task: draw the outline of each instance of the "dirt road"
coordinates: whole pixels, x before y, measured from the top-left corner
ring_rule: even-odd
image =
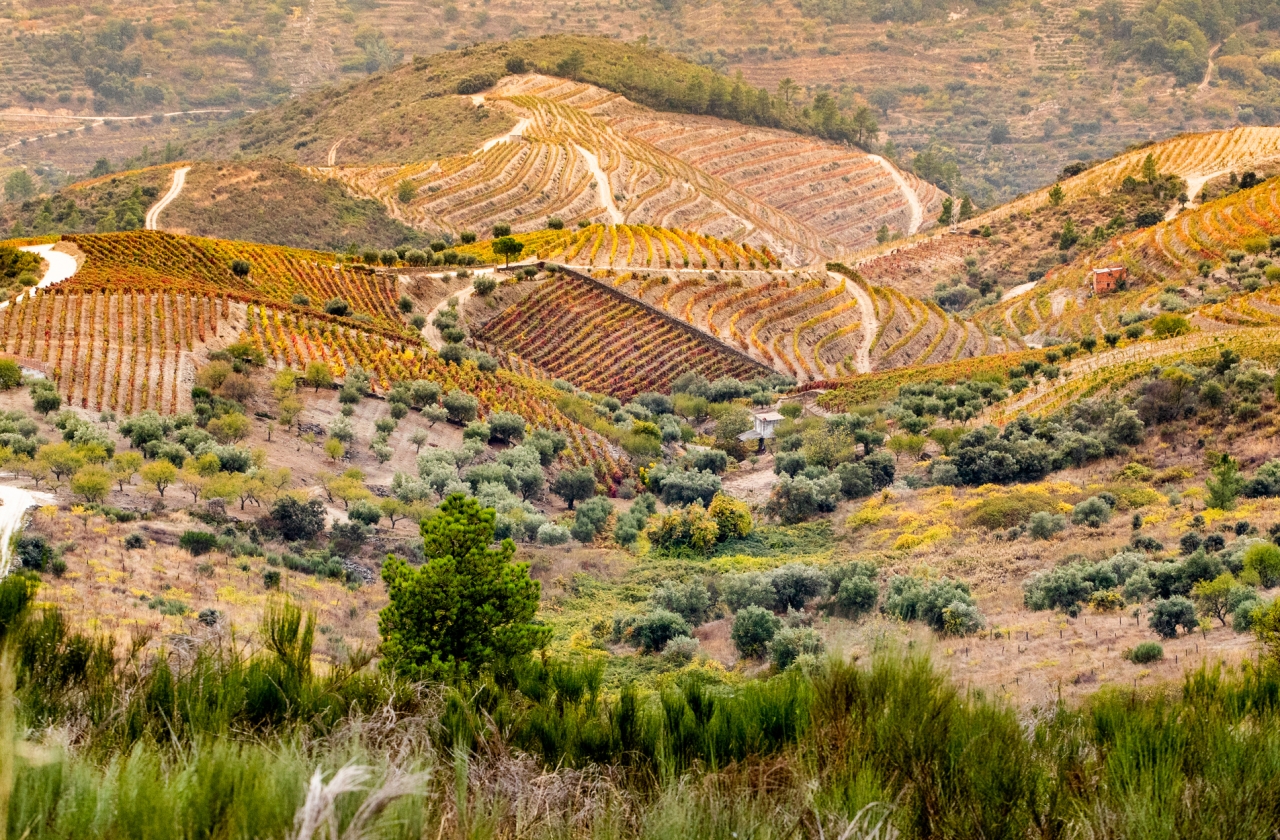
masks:
[[[172,182],[168,192],[154,205],[147,212],[145,218],[145,230],[158,230],[158,221],[160,213],[180,195],[185,184],[185,177],[192,167],[184,166],[174,170]]]

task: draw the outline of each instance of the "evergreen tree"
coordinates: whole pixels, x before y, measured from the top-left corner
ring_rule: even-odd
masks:
[[[421,524],[426,562],[417,568],[391,555],[381,571],[391,602],[381,611],[379,625],[386,666],[413,678],[474,675],[487,664],[504,661],[527,654],[547,643],[551,630],[532,621],[539,604],[540,584],[529,577],[527,564],[512,563],[516,545],[508,538],[492,549],[496,512],[461,494],[453,494],[442,504],[438,513]]]

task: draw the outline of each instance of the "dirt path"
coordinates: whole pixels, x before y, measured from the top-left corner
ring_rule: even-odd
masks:
[[[438,351],[443,348],[445,342],[439,330],[434,326],[433,322],[437,314],[447,308],[450,299],[456,299],[458,309],[461,310],[474,292],[474,285],[468,285],[459,291],[447,296],[436,305],[427,316],[427,322],[422,331],[424,337],[427,342],[434,350]],[[478,277],[480,272],[475,272]]]
[[[158,230],[158,221],[160,213],[179,196],[185,184],[185,177],[192,167],[184,166],[174,170],[172,182],[169,190],[160,200],[147,211],[145,218],[145,230]]]
[[[1210,84],[1211,76],[1214,66],[1213,57],[1221,46],[1221,43],[1214,45],[1210,50],[1206,70],[1203,79],[1197,87],[1198,92],[1207,90]],[[1195,195],[1189,192],[1188,195]]]
[[[1019,297],[1031,291],[1036,286],[1038,281],[1031,281],[1014,287],[1006,291],[1001,298],[1002,303]]]
[[[36,253],[49,263],[49,267],[35,288],[43,289],[68,279],[77,272],[79,265],[75,257],[59,251],[54,250],[55,245],[40,245],[36,246],[22,246],[20,250]],[[26,291],[16,297],[14,301],[19,301],[31,293]],[[0,304],[0,308],[7,306],[6,302]]]
[[[878,155],[868,155],[868,157],[882,167],[895,182],[903,193],[911,209],[911,220],[906,235],[910,236],[918,232],[924,221],[924,210],[918,196],[902,174],[891,162]]]
[[[27,119],[45,120],[54,119],[79,120],[83,123],[69,131],[76,132],[84,131],[87,126],[100,126],[107,122],[126,122],[152,118],[150,114],[137,116],[106,116],[92,115],[28,113],[17,113],[0,111],[0,120]],[[0,151],[8,151],[30,142],[56,138],[64,134],[64,129],[40,135],[35,135],[17,140],[0,149]],[[231,109],[198,109],[200,110],[168,112],[161,115],[167,117],[197,114],[231,114]],[[246,109],[244,113],[249,114],[254,113],[254,109]]]
[[[50,494],[30,491],[6,485],[0,485],[0,579],[9,573],[12,560],[11,539],[16,531],[21,525],[26,512],[29,508],[54,503],[54,498]]]
[[[327,158],[327,165],[333,168],[336,164],[336,156],[339,148],[346,138],[340,138],[332,144],[328,151]]]
[[[532,119],[527,117],[520,119],[514,127],[507,133],[489,139],[485,141],[480,148],[473,152],[473,155],[482,153],[501,143],[512,141],[514,138],[522,136],[532,123]]]
[[[608,213],[611,223],[615,225],[620,225],[624,223],[624,215],[615,204],[609,180],[600,165],[596,155],[575,143],[574,147],[584,159],[596,182],[598,194],[602,205]]]
[[[855,366],[858,373],[871,373],[870,353],[872,345],[879,330],[879,326],[873,302],[870,297],[860,285],[848,281],[839,275],[831,273],[832,277],[837,280],[845,280],[847,289],[856,299],[861,313],[862,329],[862,341],[858,349],[855,359]]]

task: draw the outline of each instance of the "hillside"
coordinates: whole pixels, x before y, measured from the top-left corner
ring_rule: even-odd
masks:
[[[911,234],[929,225],[944,197],[937,189],[897,170],[887,162],[858,151],[770,129],[745,129],[739,124],[702,117],[677,117],[643,108],[601,88],[536,74],[506,77],[470,98],[477,110],[507,114],[506,126],[469,154],[388,167],[342,165],[320,168],[358,192],[381,198],[395,214],[415,224],[456,231],[485,229],[497,222],[509,222],[518,232],[542,228],[552,216],[566,221],[627,223],[680,228],[770,249],[800,264],[868,245],[881,227]],[[407,203],[398,190],[407,180],[415,190]]]
[[[400,245],[425,243],[426,235],[390,218],[380,203],[352,197],[337,183],[308,175],[297,167],[275,159],[233,162],[188,162],[183,190],[164,208],[162,228],[173,233],[274,244],[295,248],[340,251],[352,246],[384,249]],[[177,163],[112,174],[75,183],[49,196],[0,205],[0,226],[21,235],[67,234],[140,229],[146,212],[169,188]]]
[[[861,3],[803,2],[783,16],[771,7],[720,2],[693,5],[635,3],[587,9],[568,4],[499,0],[478,11],[442,8],[434,14],[394,4],[338,4],[323,0],[287,8],[205,10],[195,16],[149,0],[131,0],[91,11],[63,6],[15,9],[0,51],[9,110],[63,111],[87,117],[52,124],[63,130],[89,121],[95,106],[113,114],[147,115],[155,112],[261,110],[298,95],[392,69],[415,56],[451,56],[495,50],[498,39],[559,33],[621,51],[628,42],[670,51],[801,105],[832,107],[848,119],[869,106],[903,161],[924,177],[971,191],[989,206],[1039,186],[1072,160],[1104,159],[1132,143],[1186,131],[1268,122],[1275,113],[1273,38],[1259,9],[1239,12],[1198,3],[1185,16],[1188,48],[1178,52],[1155,5],[1132,2],[1079,16],[1075,5],[1052,0],[1034,7],[999,3],[956,10],[934,3],[873,8]],[[159,146],[174,136],[158,134],[133,140]],[[14,150],[23,162],[40,163],[30,148]],[[181,118],[178,142],[194,129]],[[60,156],[76,147],[52,140]]]

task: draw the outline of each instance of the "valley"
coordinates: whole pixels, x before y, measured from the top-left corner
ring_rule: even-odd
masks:
[[[80,10],[0,2],[0,95],[25,99],[0,111],[5,186],[0,221],[0,838],[598,838],[1266,837],[1277,833],[1275,704],[1280,668],[1280,130],[1271,126],[1272,13],[1141,4],[866,7],[833,2],[416,6],[394,1],[153,7],[126,1]]]

